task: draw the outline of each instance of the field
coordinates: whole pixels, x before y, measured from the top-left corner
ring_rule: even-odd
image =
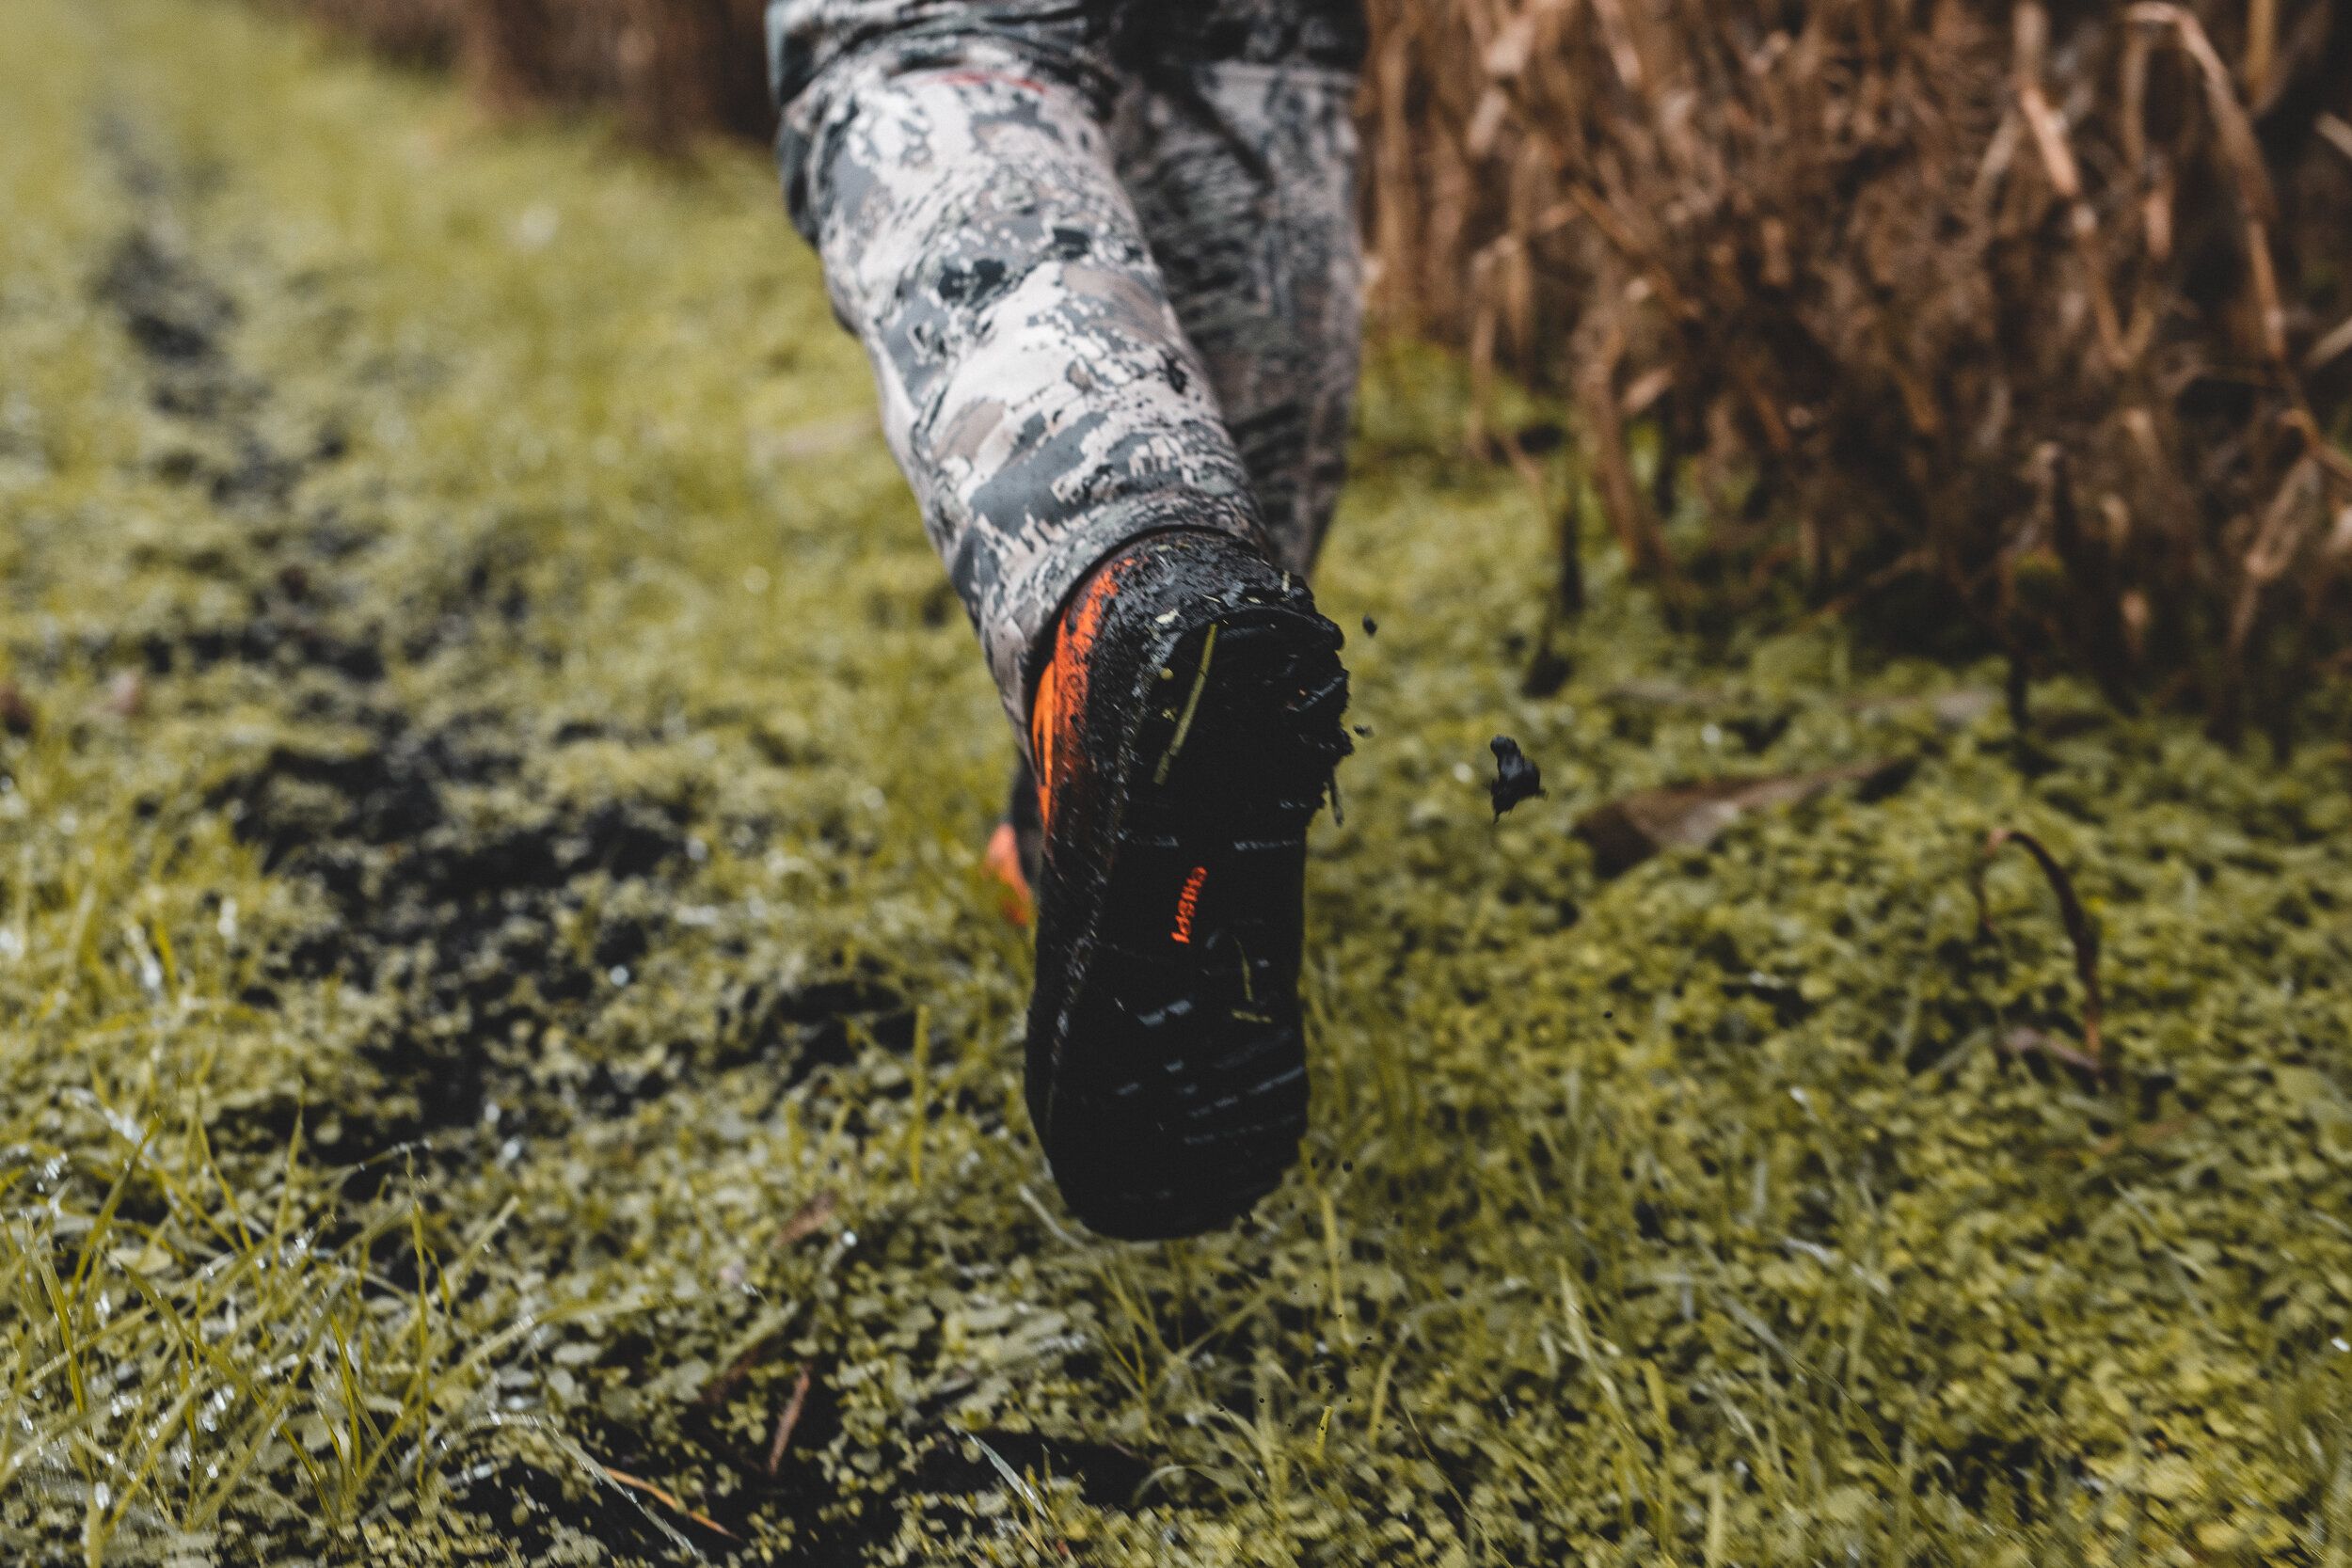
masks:
[[[1896,659],[1820,619],[1772,633],[1677,633],[1598,541],[1546,680],[1525,679],[1544,633],[1551,541],[1514,475],[1464,454],[1461,367],[1403,347],[1375,355],[1352,488],[1321,593],[1350,636],[1361,739],[1311,868],[1316,1116],[1303,1171],[1246,1227],[1182,1245],[1102,1243],[1062,1215],[1019,1106],[1026,951],[977,867],[1010,754],[993,691],[876,429],[865,370],[753,155],[653,162],[595,124],[491,122],[447,87],[334,55],[304,32],[212,0],[14,0],[0,75],[0,1558],[11,1562],[2127,1563],[2352,1562],[2352,701],[2328,688],[2284,763],[2054,684],[2021,735],[1995,696],[2000,667]],[[1851,774],[1632,864],[1626,827],[1660,821],[1663,784]],[[1489,737],[1507,733],[1542,766],[1549,794],[1491,821]],[[2091,1007],[2051,881],[2005,829],[2045,846],[2096,931]]]

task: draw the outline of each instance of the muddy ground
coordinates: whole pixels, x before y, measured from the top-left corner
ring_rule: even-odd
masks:
[[[1513,478],[1461,455],[1454,370],[1410,353],[1381,356],[1324,597],[1350,631],[1362,738],[1311,867],[1316,1115],[1304,1171],[1247,1227],[1180,1246],[1104,1244],[1062,1215],[1018,1107],[1018,1037],[1028,958],[977,864],[1010,751],[971,641],[875,431],[868,384],[755,160],[643,163],[596,126],[488,124],[446,87],[366,68],[250,11],[200,0],[17,0],[0,64],[0,1544],[29,1562],[2268,1562],[2344,1564],[2352,1552],[2352,827],[2342,689],[2312,693],[2312,742],[2281,766],[2053,688],[2021,735],[1967,659],[1898,658],[1835,627],[1679,635],[1596,553],[1589,611],[1537,671],[1548,532]],[[1832,769],[1839,782],[1759,801],[1709,844],[1645,852],[1691,815],[1639,790]],[[1971,887],[1994,828],[2029,831],[2070,873],[2102,938],[2100,1042],[2051,888],[2018,847]],[[1491,821],[1487,740],[1505,732],[1542,767],[1547,793]]]

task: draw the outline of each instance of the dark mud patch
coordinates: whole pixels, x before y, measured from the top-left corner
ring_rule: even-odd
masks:
[[[117,313],[125,333],[149,367],[151,405],[202,430],[209,439],[160,457],[156,470],[168,481],[199,487],[218,506],[282,509],[310,467],[343,455],[341,436],[326,431],[308,451],[281,452],[261,433],[257,420],[270,395],[269,386],[236,364],[230,341],[243,313],[233,294],[196,257],[185,243],[182,211],[210,182],[196,169],[171,169],[148,150],[139,133],[121,116],[107,116],[99,126],[97,138],[134,201],[135,215],[90,282],[92,297]]]
[[[220,506],[249,500],[282,507],[307,465],[303,459],[277,452],[253,422],[269,397],[264,384],[236,367],[228,346],[241,312],[233,297],[180,245],[168,213],[157,207],[142,214],[117,243],[92,284],[92,297],[114,311],[149,369],[149,402],[158,411],[202,429],[210,439],[168,451],[157,460],[156,471],[167,481],[199,488]]]
[[[791,1399],[788,1377],[763,1395],[687,1403],[666,1412],[660,1434],[586,1415],[571,1418],[584,1452],[613,1470],[653,1478],[691,1472],[699,1483],[672,1494],[701,1518],[696,1521],[646,1497],[636,1497],[709,1561],[753,1560],[824,1566],[861,1561],[892,1540],[913,1494],[904,1488],[861,1495],[855,1512],[843,1508],[843,1492],[826,1469],[844,1435],[840,1395],[818,1367],[794,1416],[787,1445],[777,1453],[773,1433]],[[648,1519],[627,1520],[600,1499],[592,1515],[600,1542],[612,1549],[628,1549]],[[606,1361],[648,1366],[660,1359],[653,1345],[639,1335],[612,1345]],[[551,1489],[544,1473],[532,1471],[516,1477],[527,1497],[536,1499]],[[509,1505],[486,1495],[483,1505],[495,1511]],[[676,1541],[662,1537],[663,1546],[675,1553]]]
[[[215,790],[213,802],[274,872],[306,880],[321,893],[328,918],[298,935],[278,954],[274,980],[295,983],[335,980],[382,1003],[361,1049],[393,1089],[388,1101],[345,1124],[350,1154],[485,1118],[492,1107],[527,1111],[552,1092],[593,1110],[615,1110],[645,1091],[585,1071],[567,1096],[535,1070],[547,1032],[560,1024],[582,1027],[654,939],[641,915],[603,921],[585,944],[572,939],[587,910],[617,886],[663,878],[685,861],[684,803],[623,798],[585,800],[547,798],[517,778],[516,759],[482,732],[417,730],[397,713],[372,714],[366,742],[342,751],[285,745]]]
[[[409,614],[410,624],[400,639],[401,656],[411,663],[422,663],[440,654],[482,642],[485,633],[511,635],[521,626],[532,608],[532,598],[522,580],[531,564],[531,551],[523,540],[495,531],[474,541],[446,578],[423,591]]]
[[[991,1449],[1016,1473],[1075,1480],[1086,1502],[1104,1509],[1123,1510],[1133,1506],[1156,1466],[1152,1459],[1117,1445],[1021,1431],[986,1430],[947,1434],[928,1448],[914,1468],[909,1490],[961,1497],[1002,1489],[1007,1484],[987,1452]]]
[[[678,1495],[699,1520],[647,1501],[647,1513],[629,1519],[630,1498],[599,1497],[567,1520],[572,1528],[590,1530],[606,1549],[649,1551],[647,1529],[672,1552],[677,1545],[647,1518],[654,1514],[711,1561],[767,1560],[813,1565],[863,1561],[893,1541],[911,1510],[926,1514],[948,1537],[974,1524],[968,1499],[1009,1490],[998,1460],[1019,1477],[1073,1481],[1087,1504],[1114,1511],[1135,1507],[1158,1465],[1149,1457],[1112,1444],[1004,1428],[968,1432],[943,1429],[865,1456],[897,1480],[883,1490],[861,1492],[852,1510],[827,1471],[844,1436],[838,1396],[820,1376],[812,1380],[788,1446],[771,1471],[771,1425],[787,1393],[755,1408],[748,1422],[717,1407],[691,1406],[680,1412],[677,1427],[656,1446],[625,1430],[591,1427],[585,1445],[626,1475],[641,1463],[648,1475],[661,1475],[684,1463],[706,1482],[690,1496]],[[558,1491],[542,1472],[515,1477],[521,1503],[485,1497],[483,1507],[513,1516]]]
[[[329,512],[304,519],[296,514],[295,492],[311,472],[343,459],[348,443],[331,418],[298,450],[282,450],[263,430],[273,388],[234,356],[235,333],[245,312],[234,294],[192,247],[186,217],[209,183],[199,171],[168,166],[121,115],[108,115],[98,125],[97,141],[133,201],[134,217],[89,281],[91,297],[113,313],[147,369],[149,400],[175,434],[148,466],[155,477],[200,495],[208,509],[197,527],[154,549],[153,566],[230,585],[244,601],[241,611],[192,620],[186,607],[126,625],[89,653],[103,663],[135,658],[155,676],[233,662],[282,671],[323,670],[361,684],[382,679],[388,664],[379,626],[340,624],[333,596],[318,593],[317,568],[364,549],[370,535]]]
[[[540,548],[527,528],[496,524],[467,531],[389,596],[369,578],[388,525],[300,497],[306,477],[346,455],[335,415],[319,415],[315,440],[281,450],[266,433],[287,423],[269,378],[239,363],[236,334],[270,285],[248,283],[250,313],[198,242],[206,179],[162,153],[120,114],[102,118],[96,139],[134,211],[87,285],[135,350],[170,437],[152,470],[199,499],[195,527],[144,546],[143,568],[229,589],[182,598],[96,633],[87,655],[161,679],[241,665],[289,682],[288,725],[259,758],[215,781],[202,797],[271,872],[314,889],[317,900],[271,943],[243,999],[257,1008],[310,1007],[319,992],[354,999],[326,1051],[353,1051],[361,1072],[330,1075],[329,1100],[302,1108],[295,1093],[231,1114],[229,1141],[282,1142],[299,1122],[330,1158],[358,1161],[437,1133],[495,1128],[498,1139],[546,1135],[580,1116],[618,1115],[693,1076],[771,1059],[787,1064],[776,1092],[873,1044],[901,1050],[914,1038],[914,1007],[881,971],[843,961],[804,983],[704,994],[679,1022],[609,1023],[631,984],[677,935],[667,893],[687,879],[691,799],[594,785],[557,790],[527,765],[546,737],[487,686],[469,713],[427,721],[387,699],[392,669],[521,657]]]
[[[600,1561],[697,1561],[710,1556],[726,1557],[733,1541],[608,1477],[565,1476],[510,1458],[479,1474],[450,1498],[453,1511],[473,1522],[476,1533],[497,1540],[514,1560],[532,1562]]]
[[[130,338],[150,360],[171,367],[218,367],[223,361],[222,340],[237,320],[238,311],[231,298],[161,240],[153,230],[144,226],[133,229],[119,241],[95,284],[96,298],[119,311]]]
[[[164,676],[183,669],[201,671],[229,660],[255,666],[326,669],[356,682],[381,681],[388,668],[381,643],[372,638],[347,638],[303,619],[281,619],[266,612],[237,625],[185,628],[173,636],[152,631],[138,640],[138,657],[151,673]]]
[[[797,985],[753,978],[684,1013],[675,1038],[644,1039],[603,1024],[644,964],[675,935],[672,895],[690,873],[691,800],[628,794],[585,797],[552,794],[522,763],[523,737],[499,714],[426,730],[395,710],[363,709],[352,743],[278,744],[261,762],[216,785],[208,801],[275,874],[305,881],[319,894],[319,916],[280,942],[257,995],[274,1002],[288,989],[329,983],[368,1001],[359,1053],[383,1085],[337,1112],[337,1158],[362,1159],[411,1139],[494,1123],[501,1136],[544,1136],[580,1116],[617,1116],[695,1077],[769,1062],[777,1095],[825,1067],[849,1067],[866,1047],[903,1053],[914,1040],[915,1007],[883,964],[840,954]]]
[[[869,1041],[898,1053],[912,1048],[915,1024],[914,1008],[903,992],[890,982],[881,966],[868,958],[832,977],[783,989],[754,980],[721,1009],[720,1050],[715,1066],[733,1067],[754,1060],[791,1057],[794,1081],[821,1067],[849,1065],[861,1043]]]

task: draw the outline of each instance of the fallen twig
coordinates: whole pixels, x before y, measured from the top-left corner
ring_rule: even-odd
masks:
[[[1999,1042],[2003,1052],[2019,1055],[2038,1053],[2094,1075],[2102,1071],[2102,1065],[2096,1057],[2038,1028],[2021,1025],[2008,1032]]]
[[[777,1474],[794,1431],[801,1418],[812,1379],[811,1369],[804,1367],[799,1373],[793,1391],[779,1418],[766,1462],[766,1472],[771,1478]]]
[[[775,1350],[782,1338],[781,1330],[761,1337],[739,1355],[698,1396],[697,1402],[706,1406],[721,1404],[750,1371]]]
[[[2195,1116],[2184,1115],[2163,1121],[2134,1128],[2109,1135],[2091,1146],[2089,1152],[2096,1158],[2104,1159],[2111,1157],[2128,1147],[2145,1149],[2155,1148],[2195,1126],[2198,1120]]]
[[[1017,1196],[1031,1209],[1053,1235],[1070,1246],[1080,1247],[1085,1244],[1059,1224],[1024,1182],[1016,1187]]]
[[[826,1188],[805,1202],[785,1223],[778,1235],[776,1244],[779,1249],[788,1247],[823,1228],[838,1210],[838,1196],[832,1190]]]
[[[607,1479],[619,1485],[635,1490],[652,1497],[687,1519],[731,1540],[741,1539],[712,1518],[689,1507],[674,1494],[666,1489],[607,1465],[597,1463],[596,1467]]]

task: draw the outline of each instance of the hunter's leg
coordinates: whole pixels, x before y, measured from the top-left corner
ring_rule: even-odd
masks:
[[[797,217],[818,244],[837,311],[866,342],[882,388],[885,430],[975,624],[1035,772],[1041,847],[1025,1079],[1032,1122],[1073,1212],[1104,1233],[1139,1238],[1195,1233],[1242,1213],[1280,1181],[1305,1128],[1307,1088],[1299,975],[1306,836],[1347,743],[1340,631],[1315,610],[1302,577],[1273,562],[1250,474],[1113,163],[1104,116],[1122,87],[1103,33],[1157,13],[1139,4],[869,5],[856,0],[786,0],[777,13],[785,102],[784,166]]]
[[[1226,532],[1263,548],[1264,536],[1247,470],[1114,166],[1102,117],[1119,92],[1086,8],[1039,4],[1035,27],[1006,21],[1020,5],[943,8],[984,23],[883,25],[872,18],[908,8],[828,0],[783,0],[773,12],[786,111],[782,161],[796,220],[819,248],[835,310],[866,344],[881,386],[885,433],[919,499],[928,529],[979,633],[1009,715],[1025,736],[1036,658],[1064,602],[1096,564],[1143,535],[1177,529]]]
[[[1302,575],[1312,567],[1343,482],[1359,366],[1362,311],[1362,261],[1357,206],[1357,146],[1351,105],[1365,45],[1359,0],[1215,0],[1215,4],[1143,11],[1117,51],[1135,63],[1112,125],[1116,159],[1183,325],[1205,362],[1280,562]]]

